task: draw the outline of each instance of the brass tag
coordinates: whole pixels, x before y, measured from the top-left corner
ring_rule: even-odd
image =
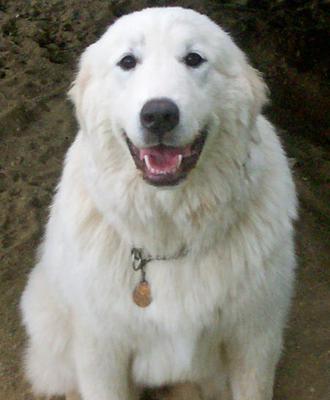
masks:
[[[139,282],[135,288],[133,294],[133,299],[136,305],[143,308],[149,306],[152,301],[151,293],[151,289],[150,286],[148,282],[144,280],[144,281]]]

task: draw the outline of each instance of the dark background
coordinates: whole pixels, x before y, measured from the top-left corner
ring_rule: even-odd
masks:
[[[248,55],[253,65],[262,72],[271,92],[271,102],[265,112],[277,126],[284,145],[288,153],[298,189],[300,202],[300,219],[297,225],[297,251],[299,258],[296,294],[287,330],[283,357],[278,369],[274,400],[326,400],[330,398],[330,288],[329,171],[330,111],[329,65],[330,1],[139,1],[72,0],[32,1],[0,1],[0,283],[0,400],[32,399],[22,377],[20,366],[24,336],[18,319],[18,301],[29,271],[33,265],[35,249],[41,237],[53,191],[60,173],[64,153],[75,135],[76,127],[71,106],[66,99],[66,93],[73,78],[78,56],[87,45],[95,41],[108,25],[121,15],[146,6],[180,5],[193,8],[207,14],[231,33],[235,40]]]

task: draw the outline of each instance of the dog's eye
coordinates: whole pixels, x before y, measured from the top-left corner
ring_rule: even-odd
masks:
[[[190,67],[195,68],[199,67],[202,63],[204,63],[206,60],[197,53],[191,52],[186,55],[183,60],[186,65]]]
[[[126,55],[118,62],[118,66],[124,70],[129,70],[134,69],[137,63],[137,60],[135,56],[131,55]]]

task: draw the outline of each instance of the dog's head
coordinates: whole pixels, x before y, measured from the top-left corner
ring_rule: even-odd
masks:
[[[79,121],[83,131],[90,136],[101,134],[114,137],[125,146],[126,155],[148,183],[158,186],[171,186],[183,181],[192,169],[199,166],[207,156],[203,150],[206,143],[212,148],[212,138],[218,135],[253,133],[253,124],[265,99],[264,84],[257,74],[248,64],[243,54],[224,31],[206,17],[191,10],[176,8],[151,8],[122,17],[112,25],[99,41],[88,48],[82,56],[79,73],[69,94],[75,103]]]

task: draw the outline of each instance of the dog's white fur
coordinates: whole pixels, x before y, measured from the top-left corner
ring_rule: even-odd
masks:
[[[94,44],[83,53],[78,75],[70,94],[75,104],[81,129],[66,156],[64,171],[53,204],[38,263],[32,272],[21,302],[23,318],[29,337],[26,359],[26,373],[36,393],[50,395],[79,392],[84,400],[131,400],[137,398],[140,387],[190,381],[200,385],[203,399],[271,400],[274,370],[280,354],[282,337],[292,290],[295,263],[292,222],[296,214],[295,190],[286,158],[273,127],[260,113],[265,100],[265,85],[229,36],[206,17],[193,11],[179,8],[154,8],[122,17]],[[137,147],[144,145],[138,114],[146,100],[167,96],[178,104],[181,116],[176,143],[183,146],[192,141],[206,123],[209,128],[209,135],[197,166],[183,183],[171,189],[156,188],[143,181],[126,146],[123,131]],[[186,245],[189,254],[177,260],[151,262],[147,268],[147,277],[152,289],[153,303],[143,310],[132,302],[132,292],[141,276],[131,268],[130,251],[133,246],[145,248],[150,254],[170,256]],[[126,52],[134,52],[141,60],[134,70],[124,71],[116,65]],[[198,68],[188,68],[181,60],[191,50],[197,51],[208,60]],[[231,396],[226,395],[229,385]]]

